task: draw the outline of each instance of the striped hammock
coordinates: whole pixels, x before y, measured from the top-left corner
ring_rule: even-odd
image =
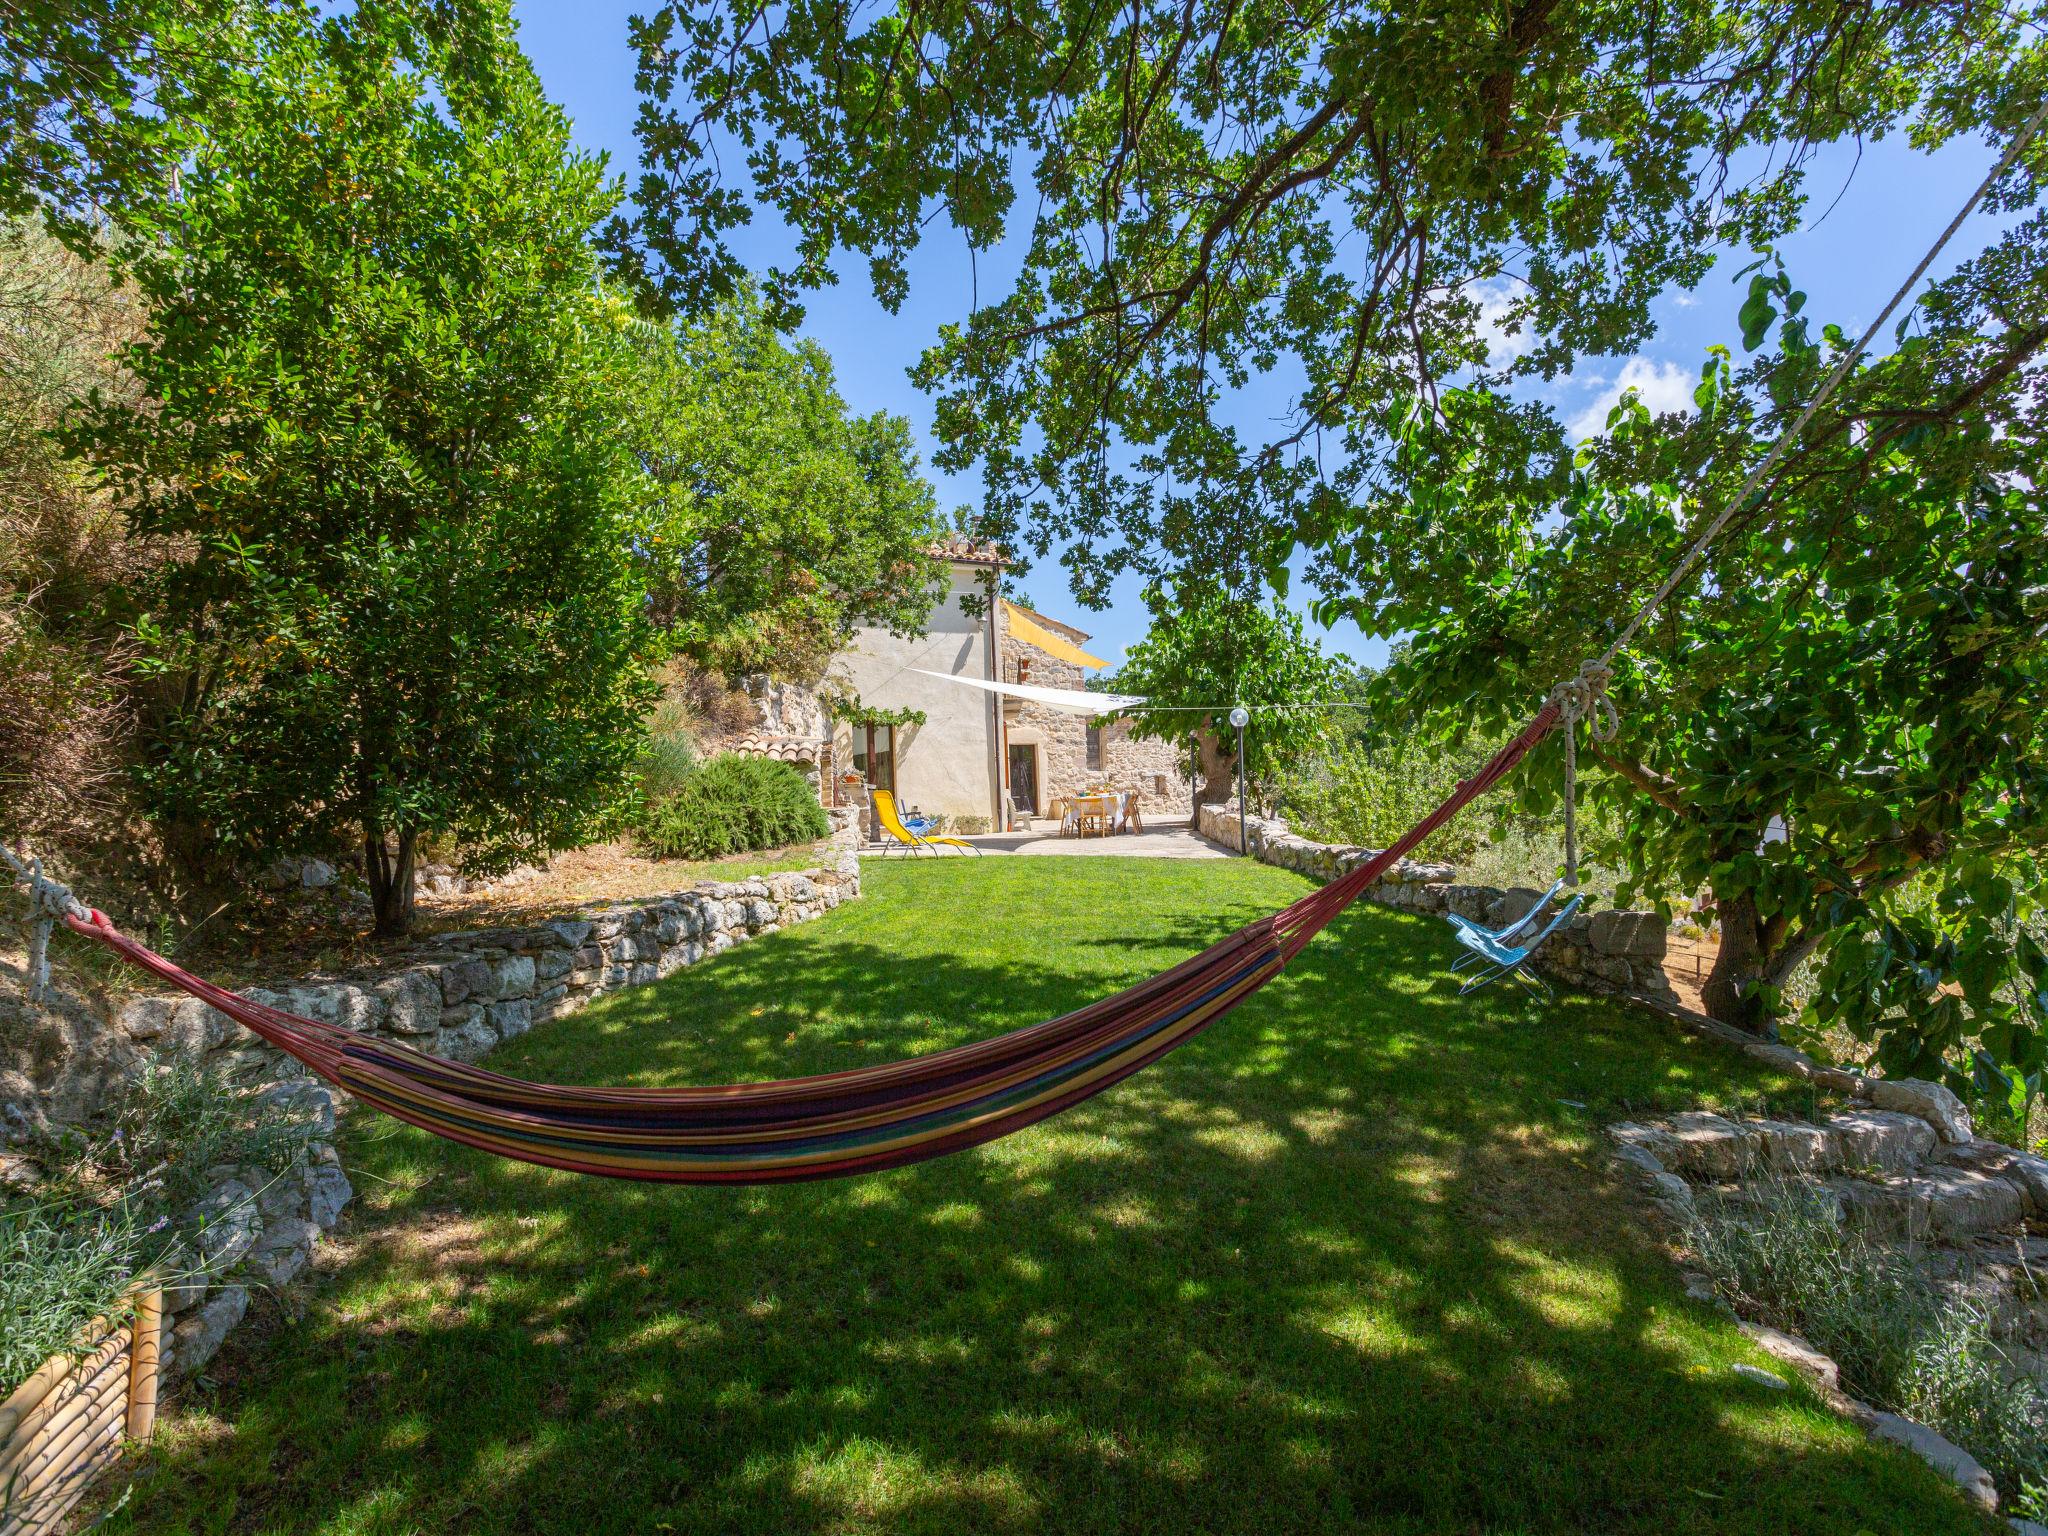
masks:
[[[1512,769],[1561,717],[1552,703],[1474,776],[1392,846],[1343,877],[1148,980],[1064,1016],[979,1042],[885,1065],[793,1080],[678,1088],[595,1088],[536,1084],[441,1059],[262,1005],[195,977],[117,930],[97,910],[64,919],[72,929],[226,1014],[327,1081],[393,1117],[451,1140],[520,1161],[584,1173],[638,1180],[712,1184],[771,1183],[851,1175],[903,1165],[971,1147],[1035,1124],[1110,1087],[1192,1038],[1271,979],[1330,921],[1409,852]]]

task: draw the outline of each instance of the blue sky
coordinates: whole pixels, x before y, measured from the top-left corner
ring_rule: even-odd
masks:
[[[1869,321],[1988,168],[1995,153],[1981,142],[1958,143],[1929,156],[1895,138],[1882,143],[1825,150],[1810,168],[1808,223],[1781,247],[1793,279],[1810,293],[1809,314],[1855,331]],[[963,239],[937,223],[912,264],[910,298],[893,316],[873,299],[859,263],[849,264],[838,287],[811,298],[805,330],[832,354],[842,395],[857,412],[885,409],[909,419],[929,460],[930,406],[905,374],[943,322],[965,317],[975,276]],[[569,111],[582,146],[609,154],[615,171],[630,174],[636,168],[634,58],[627,42],[627,17],[651,0],[516,0],[522,41],[551,97]],[[1654,409],[1686,405],[1707,345],[1739,339],[1733,316],[1741,295],[1729,279],[1750,258],[1740,252],[1727,255],[1696,291],[1662,296],[1653,308],[1658,332],[1635,357],[1584,359],[1573,377],[1545,391],[1563,419],[1582,431],[1594,430],[1625,385],[1636,384]],[[1093,634],[1095,651],[1114,662],[1144,631],[1146,616],[1136,590],[1119,591],[1106,611],[1089,611],[1072,599],[1062,569],[1048,560],[1022,580],[1031,606]],[[751,266],[789,263],[791,243],[779,220],[768,214],[734,236],[734,247]],[[1933,274],[1938,277],[1981,248],[1997,225],[1981,213],[1960,232]],[[977,477],[941,475],[926,465],[945,507],[979,502]],[[1287,406],[1285,386],[1275,381],[1270,406],[1248,397],[1240,425],[1250,437]],[[1347,624],[1328,634],[1331,646],[1366,661],[1379,661],[1384,649]],[[979,279],[984,295],[1007,277],[1001,251],[981,257]]]

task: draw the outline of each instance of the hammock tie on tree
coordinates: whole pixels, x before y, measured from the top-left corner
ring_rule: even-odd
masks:
[[[640,1180],[712,1184],[786,1182],[871,1172],[961,1150],[1028,1127],[1110,1087],[1193,1038],[1265,984],[1325,926],[1413,849],[1512,770],[1562,718],[1554,700],[1454,793],[1388,848],[1351,872],[1155,976],[1067,1015],[994,1038],[888,1064],[799,1079],[711,1087],[596,1088],[535,1084],[437,1057],[257,1003],[189,974],[73,900],[67,890],[0,847],[29,884],[38,922],[55,920],[230,1017],[322,1078],[389,1115],[445,1138],[517,1160],[584,1173]]]
[[[1578,885],[1578,847],[1576,821],[1576,728],[1581,720],[1588,722],[1590,739],[1597,744],[1613,740],[1619,729],[1618,714],[1608,692],[1613,675],[1611,666],[1604,658],[1584,662],[1577,674],[1554,687],[1548,702],[1557,710],[1563,729],[1563,828],[1565,881],[1575,889]]]
[[[42,1001],[50,991],[48,942],[56,922],[89,912],[64,885],[44,874],[40,858],[21,858],[1,844],[0,853],[28,890],[28,902],[22,921],[26,954],[25,995],[29,1002]]]

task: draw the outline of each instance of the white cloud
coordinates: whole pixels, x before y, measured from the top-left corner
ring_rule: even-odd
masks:
[[[1469,295],[1479,306],[1478,331],[1486,346],[1490,366],[1501,367],[1527,351],[1532,341],[1525,318],[1518,322],[1520,328],[1511,333],[1506,329],[1509,310],[1528,293],[1527,285],[1517,278],[1505,278],[1473,286]]]
[[[1601,391],[1566,424],[1574,441],[1604,434],[1608,414],[1628,390],[1634,389],[1645,406],[1655,415],[1677,410],[1689,413],[1695,409],[1692,395],[1698,379],[1680,364],[1637,357],[1629,359],[1616,378],[1597,377],[1586,382]]]

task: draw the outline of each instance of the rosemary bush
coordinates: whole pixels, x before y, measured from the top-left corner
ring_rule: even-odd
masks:
[[[180,1216],[207,1188],[209,1171],[224,1165],[255,1165],[281,1176],[303,1157],[316,1131],[310,1120],[235,1088],[222,1074],[186,1058],[160,1055],[146,1064],[109,1134],[97,1139],[70,1138],[45,1152],[56,1171],[36,1195],[0,1208],[0,1395],[75,1338],[93,1318],[114,1312],[134,1275],[166,1261],[181,1243]]]
[[[1687,1240],[1724,1298],[1745,1314],[1800,1334],[1838,1362],[1845,1390],[1881,1408],[1915,1419],[1970,1451],[1993,1475],[2005,1496],[2025,1502],[2030,1486],[2048,1485],[2048,1398],[2038,1383],[2014,1371],[1983,1311],[1960,1292],[1938,1287],[1908,1256],[1844,1229],[1825,1191],[1783,1176],[1758,1175],[1741,1203],[1703,1196]]]

